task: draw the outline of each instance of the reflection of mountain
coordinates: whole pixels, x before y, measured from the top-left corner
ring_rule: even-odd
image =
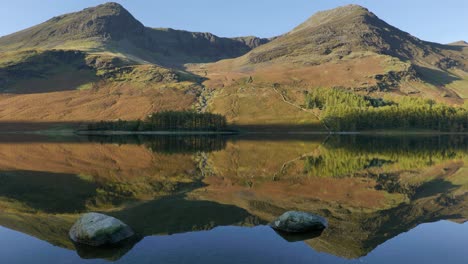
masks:
[[[0,167],[2,171],[9,171],[8,175],[17,174],[21,171],[29,171],[28,176],[21,176],[35,179],[25,178],[23,182],[34,183],[39,196],[42,191],[55,185],[54,177],[32,172],[45,172],[59,174],[77,175],[70,178],[82,185],[91,185],[95,194],[91,198],[86,200],[87,208],[102,208],[107,205],[112,207],[119,204],[133,200],[151,200],[158,196],[181,192],[199,185],[199,174],[197,170],[198,162],[191,155],[179,154],[170,156],[153,152],[143,146],[89,143],[78,144],[68,143],[41,143],[19,144],[3,144],[0,150]],[[10,189],[15,183],[11,180],[18,179],[18,175],[6,179],[6,174],[0,172],[0,180],[9,181],[5,184],[10,184]],[[76,199],[84,200],[77,195]],[[71,195],[69,192],[63,195]],[[63,196],[60,200],[65,200]]]
[[[71,227],[77,218],[77,215],[65,215],[43,214],[32,212],[9,212],[14,210],[7,207],[6,211],[2,210],[0,214],[0,225],[35,237],[53,245],[69,249],[73,249],[74,245],[68,237],[68,232]]]
[[[467,140],[462,138],[420,137],[401,139],[397,138],[342,137],[329,139],[325,145],[308,145],[303,142],[284,142],[276,146],[275,142],[243,141],[228,144],[225,151],[210,154],[209,165],[212,176],[203,180],[207,187],[203,190],[195,190],[189,194],[196,199],[205,199],[238,206],[263,219],[270,221],[285,211],[295,209],[319,213],[329,218],[330,226],[319,238],[307,242],[315,249],[348,258],[355,258],[365,255],[385,241],[422,223],[446,219],[455,220],[468,218],[466,198],[468,183],[465,179],[467,159]],[[274,159],[276,153],[281,160]]]
[[[328,218],[331,226],[320,237],[307,241],[314,249],[349,258],[354,258],[365,255],[389,239],[422,223],[446,219],[457,221],[468,219],[467,204],[468,182],[465,178],[468,160],[466,138],[413,138],[409,139],[357,137],[329,138],[324,145],[315,140],[301,140],[253,139],[224,141],[222,148],[208,153],[174,154],[154,152],[144,145],[128,144],[122,139],[108,143],[22,143],[2,144],[0,155],[0,225],[29,234],[61,247],[74,248],[67,238],[67,231],[79,214],[85,211],[104,211],[127,222],[142,236],[169,234],[211,229],[217,226],[234,225],[254,225],[271,220],[285,211],[295,209],[320,213]],[[87,257],[100,256],[111,259],[108,252],[88,252],[79,251]],[[172,146],[161,141],[162,146]],[[125,249],[116,255],[125,254]]]
[[[131,226],[137,232],[145,236],[154,235],[160,235],[190,232],[194,231],[209,230],[217,226],[242,225],[252,226],[261,223],[259,219],[253,216],[243,209],[230,205],[225,205],[209,201],[204,201],[188,200],[181,196],[173,196],[149,202],[117,212],[111,213],[114,217],[122,220]],[[140,220],[145,219],[145,221]]]
[[[85,210],[87,202],[91,199],[96,196],[96,191],[97,187],[94,183],[83,180],[75,175],[69,174],[61,174],[45,172],[17,171],[12,172],[4,172],[0,173],[0,194],[7,201],[13,200],[24,206],[23,210],[36,210],[40,212],[51,213],[68,213],[81,212]]]

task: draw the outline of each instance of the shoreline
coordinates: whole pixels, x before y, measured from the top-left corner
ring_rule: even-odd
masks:
[[[249,135],[326,135],[330,136],[335,135],[364,135],[395,136],[405,136],[418,135],[427,136],[450,135],[455,135],[468,136],[468,132],[452,132],[430,131],[396,131],[392,130],[364,131],[339,132],[317,131],[282,131],[278,130],[274,131],[263,130],[237,131],[231,130],[233,131],[112,131],[108,130],[104,131],[68,130],[48,130],[26,131],[0,131],[0,135],[29,135],[58,136],[85,136],[89,135],[102,136],[120,136],[143,135],[159,135],[163,136],[174,135]]]
[[[312,131],[75,131],[74,135],[100,135],[104,136],[125,135],[240,135],[245,134],[286,135],[377,135],[386,136],[384,135],[393,136],[416,135],[468,135],[468,132],[451,132],[429,131],[390,131],[365,131],[343,132]]]
[[[73,131],[75,135],[106,135],[110,136],[117,135],[236,135],[242,133],[237,131]]]

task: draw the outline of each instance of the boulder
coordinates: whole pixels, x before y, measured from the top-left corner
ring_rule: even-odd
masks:
[[[304,233],[322,230],[328,226],[326,219],[320,216],[304,212],[291,211],[285,213],[278,218],[269,225],[276,230],[281,232],[292,233]]]
[[[95,213],[89,213],[82,216],[73,226],[69,232],[69,236],[74,242],[91,246],[113,245],[133,236],[134,234],[133,230],[127,225],[115,218],[103,214]]]

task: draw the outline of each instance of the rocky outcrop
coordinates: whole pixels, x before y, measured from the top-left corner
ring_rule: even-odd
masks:
[[[232,38],[232,39],[241,43],[245,45],[251,49],[257,48],[257,47],[267,43],[271,40],[269,39],[264,38],[260,38],[253,36],[248,36],[246,37],[240,37]]]

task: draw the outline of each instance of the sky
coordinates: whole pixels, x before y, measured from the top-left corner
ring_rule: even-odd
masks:
[[[362,5],[387,22],[415,36],[424,40],[442,43],[448,43],[460,40],[468,40],[468,0],[113,0],[121,4],[146,26],[155,27],[167,27],[202,32],[210,32],[223,37],[229,37],[253,35],[261,37],[271,37],[286,33],[318,11],[325,10],[352,3]],[[77,11],[106,2],[105,0],[0,0],[0,36],[7,35],[40,23],[61,14]]]

